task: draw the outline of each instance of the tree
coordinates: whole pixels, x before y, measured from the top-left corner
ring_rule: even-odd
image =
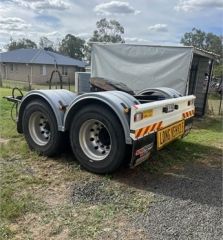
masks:
[[[50,51],[54,51],[55,49],[54,50],[54,45],[53,41],[49,40],[48,38],[43,36],[43,37],[40,38],[39,43],[39,48],[44,49]]]
[[[90,44],[86,43],[85,42],[84,48],[84,52],[83,50],[84,56],[84,60],[89,63],[90,63],[91,55],[91,48]]]
[[[206,49],[210,51],[214,52],[220,55],[222,55],[223,46],[222,45],[222,41],[221,37],[216,35],[212,33],[207,33],[206,36]]]
[[[202,31],[199,29],[193,28],[191,32],[186,32],[182,38],[181,39],[181,43],[182,43],[187,46],[192,46],[209,51],[213,52],[217,54],[222,54],[222,49],[223,49],[221,37],[216,35],[212,33],[206,33]]]
[[[181,39],[181,43],[182,43],[187,46],[192,46],[205,50],[216,53],[216,54],[220,55],[220,57],[218,61],[214,66],[213,72],[214,76],[218,77],[222,77],[223,67],[222,63],[223,59],[223,52],[222,37],[216,35],[212,33],[206,33],[202,31],[199,29],[193,28],[191,32],[189,32],[185,33],[183,37]]]
[[[9,51],[22,48],[37,48],[37,47],[36,43],[29,39],[27,39],[23,38],[16,41],[17,40],[13,40],[11,37],[10,42],[8,45],[6,45],[7,50]]]
[[[223,76],[223,66],[222,61],[220,62],[219,63],[214,65],[213,74],[215,77],[220,78]]]
[[[91,42],[106,42],[119,43],[123,43],[125,42],[123,38],[122,39],[122,34],[124,34],[124,28],[118,21],[114,20],[108,20],[105,18],[102,19],[96,22],[96,30],[94,30],[93,35],[89,40],[85,47],[85,57],[90,63],[91,53]]]
[[[93,33],[93,35],[90,40],[92,42],[106,42],[119,43],[117,42],[123,43],[125,42],[123,38],[122,39],[122,34],[124,34],[124,28],[118,21],[114,20],[108,20],[105,18],[102,19],[96,22],[96,26],[97,28]]]
[[[62,40],[59,47],[59,52],[69,56],[73,58],[75,58],[81,60],[84,56],[84,50],[85,40],[82,39],[71,34],[67,34],[63,40],[62,38]]]

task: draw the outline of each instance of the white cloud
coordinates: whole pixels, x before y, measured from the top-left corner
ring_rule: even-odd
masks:
[[[178,11],[183,11],[187,12],[195,10],[200,10],[205,8],[209,9],[218,8],[223,8],[223,1],[221,0],[180,0],[176,6],[173,8]]]
[[[168,28],[166,24],[154,24],[156,25],[149,26],[148,29],[149,31],[160,32],[168,32]]]
[[[42,12],[48,10],[59,10],[61,11],[66,9],[69,8],[69,4],[64,0],[11,0],[11,2],[16,4],[21,7],[31,9],[38,12]]]
[[[96,28],[96,22],[101,18],[105,16],[115,19],[125,28],[125,33],[123,37],[126,37],[125,41],[138,44],[166,44],[170,45],[170,42],[177,45],[184,33],[190,31],[193,26],[206,32],[212,32],[218,35],[222,35],[222,26],[221,21],[220,1],[212,0],[205,0],[206,5],[211,4],[211,8],[203,8],[202,11],[195,11],[191,14],[182,14],[182,8],[187,9],[192,6],[199,9],[204,0],[181,0],[170,1],[166,5],[164,0],[154,1],[142,0],[138,1],[130,0],[63,0],[59,1],[49,0],[0,0],[0,42],[8,43],[11,36],[15,40],[25,37],[37,42],[41,36],[45,36],[55,42],[59,42],[66,34],[70,33],[85,39],[91,36]],[[155,24],[167,24],[168,32],[162,32],[156,31],[157,27],[151,26]],[[173,9],[176,5],[180,6],[180,13]],[[11,23],[6,22],[11,18],[16,18],[23,19],[19,21],[11,19]],[[141,10],[141,13],[136,16],[137,10]],[[98,13],[105,14],[98,16]],[[54,9],[64,9],[60,11]],[[149,31],[148,27],[152,27]],[[158,28],[162,27],[158,25]],[[116,8],[111,7],[116,6]],[[218,6],[218,8],[213,7]]]
[[[60,35],[60,32],[56,31],[51,31],[53,32],[43,33],[42,34],[47,37],[51,37]]]
[[[137,10],[136,10],[127,2],[115,1],[111,1],[111,2],[99,4],[94,8],[94,10],[97,14],[106,15],[112,15],[112,14],[116,15],[121,14],[121,15],[128,14],[137,14],[141,12]]]
[[[74,35],[82,39],[88,40],[91,36],[92,34],[85,32],[81,32],[83,33],[75,34]]]
[[[148,43],[151,41],[142,38],[132,37],[125,37],[124,39],[126,43]]]
[[[23,19],[16,17],[9,17],[7,18],[0,18],[0,28],[1,30],[14,31],[23,31],[31,27],[31,24],[26,23]]]

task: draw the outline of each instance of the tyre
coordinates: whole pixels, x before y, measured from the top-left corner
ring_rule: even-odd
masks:
[[[36,151],[41,154],[48,156],[52,156],[59,152],[60,149],[62,136],[57,127],[57,122],[54,114],[52,110],[46,103],[42,101],[37,100],[29,103],[26,107],[23,114],[22,121],[23,132],[26,140],[30,148],[31,149]]]
[[[70,131],[70,141],[73,152],[76,158],[84,168],[91,172],[104,174],[113,172],[122,164],[125,154],[126,147],[124,133],[121,124],[116,116],[108,109],[102,106],[94,105],[89,105],[83,109],[78,112],[74,117],[71,124]]]

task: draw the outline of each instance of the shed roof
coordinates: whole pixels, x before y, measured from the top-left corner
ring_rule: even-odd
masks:
[[[206,57],[210,59],[216,59],[220,57],[220,55],[216,54],[216,53],[205,50],[204,49],[194,48],[193,52],[195,52],[193,53],[201,56]]]
[[[85,67],[85,63],[82,61],[65,56],[60,54],[42,49],[18,49],[7,52],[0,53],[0,62],[11,63],[25,63],[32,64],[30,63],[37,64],[46,64],[55,65],[53,64],[62,65],[83,67]]]

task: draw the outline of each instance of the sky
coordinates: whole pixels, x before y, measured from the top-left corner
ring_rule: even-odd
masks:
[[[222,35],[223,17],[223,0],[123,0],[29,0],[0,0],[0,49],[4,50],[5,45],[9,42],[10,38],[17,39],[24,38],[28,38],[38,43],[40,37],[44,36],[58,44],[65,35],[69,33],[87,40],[92,36],[93,32],[96,28],[96,22],[102,18],[113,19],[119,21],[126,31],[123,36],[127,43],[147,44],[156,45],[179,45],[180,41],[185,32],[190,32],[194,27],[206,32],[211,32],[217,35]]]

